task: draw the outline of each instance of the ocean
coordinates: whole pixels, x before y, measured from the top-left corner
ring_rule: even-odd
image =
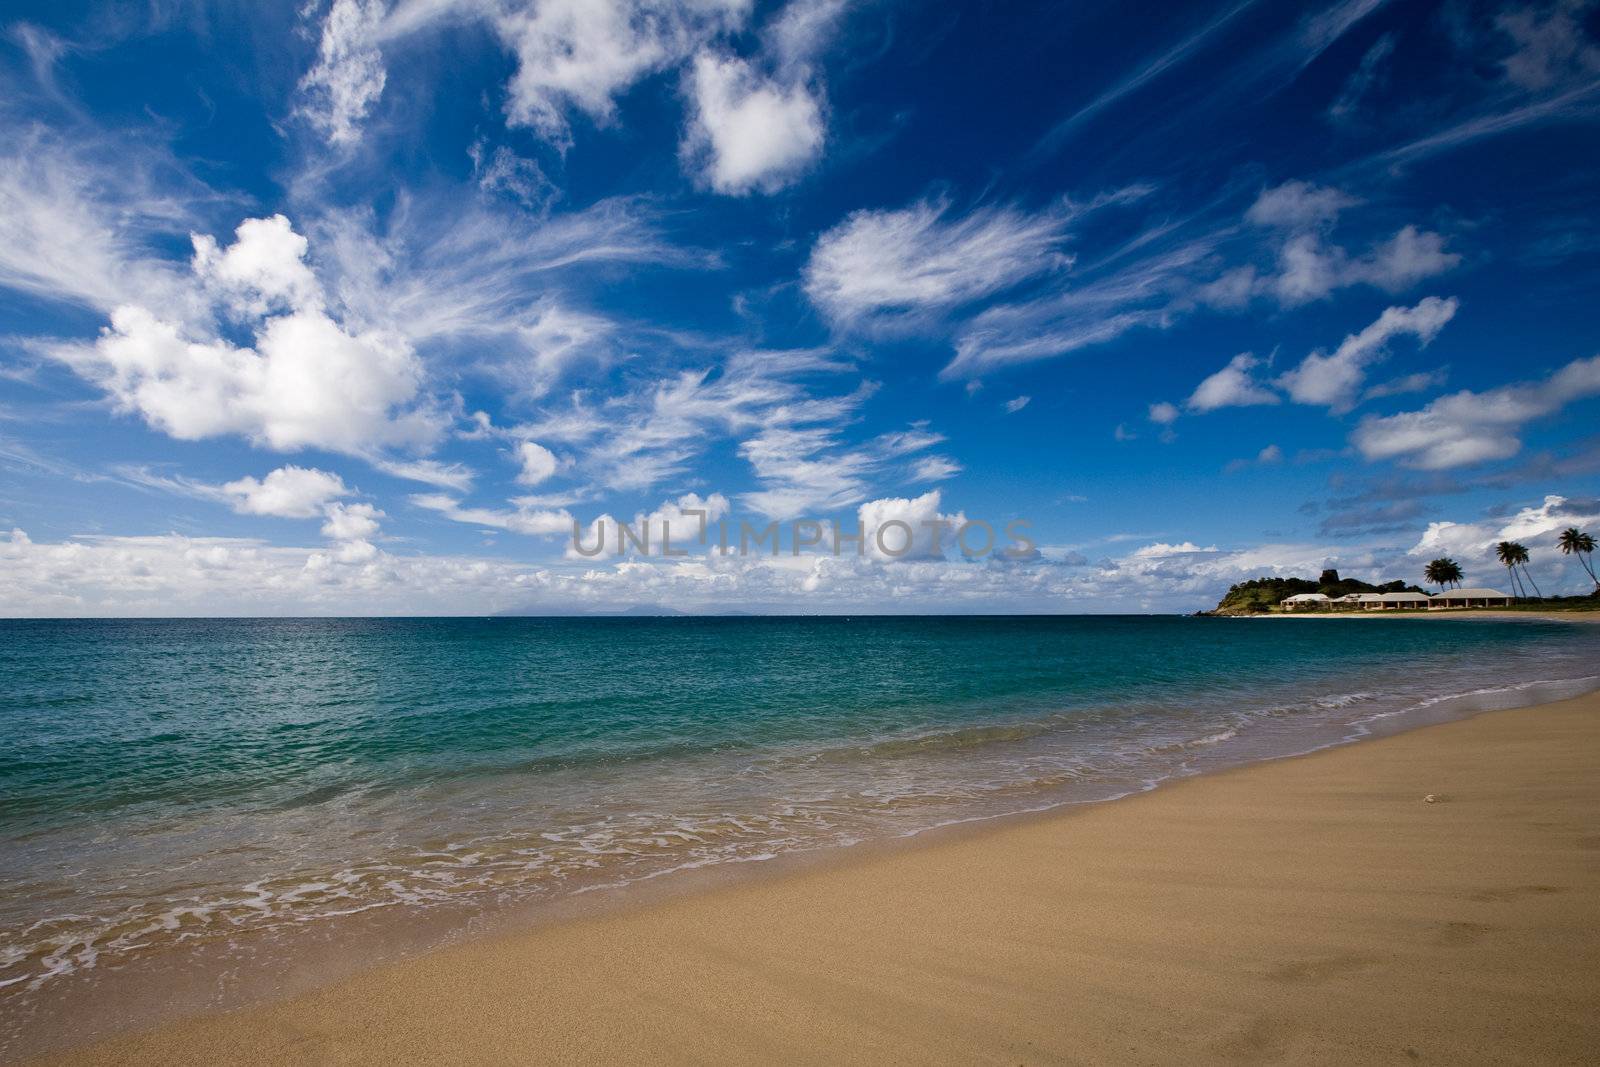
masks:
[[[1268,620],[1162,617],[794,618],[2,621],[0,631],[0,1006],[14,1024],[55,987],[142,973],[174,951],[267,960],[355,915],[462,931],[483,916],[702,869],[898,838],[952,824],[1117,797],[1210,769],[1299,752],[1497,707],[1565,697],[1600,686],[1599,627],[1538,621]]]

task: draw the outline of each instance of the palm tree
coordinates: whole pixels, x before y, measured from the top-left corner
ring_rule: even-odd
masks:
[[[1596,550],[1596,540],[1593,536],[1574,527],[1569,527],[1561,533],[1558,543],[1563,555],[1577,555],[1580,563],[1598,589],[1600,589],[1600,578],[1597,578],[1592,562],[1587,558]]]
[[[1462,578],[1462,573],[1458,564],[1453,560],[1446,557],[1431,561],[1425,568],[1424,573],[1425,581],[1439,586],[1442,590],[1452,583],[1458,584]]]
[[[1500,563],[1506,567],[1513,589],[1513,595],[1520,598],[1524,595],[1520,586],[1515,568],[1519,560],[1519,553],[1525,554],[1525,548],[1516,542],[1502,541],[1496,546],[1497,556]]]
[[[1501,542],[1499,546],[1502,562],[1506,562],[1506,554],[1509,549],[1512,567],[1520,566],[1526,583],[1533,586],[1536,599],[1542,599],[1542,594],[1528,569],[1529,553],[1525,546],[1516,542]]]

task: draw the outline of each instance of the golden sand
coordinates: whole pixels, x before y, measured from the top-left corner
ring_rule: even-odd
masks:
[[[1512,711],[1183,782],[1138,797],[849,858],[831,866],[754,879],[613,914],[481,941],[372,970],[310,994],[113,1040],[69,1055],[69,1062],[105,1064],[404,1063],[1122,1063],[1280,1062],[1593,1063],[1600,1059],[1600,696]]]

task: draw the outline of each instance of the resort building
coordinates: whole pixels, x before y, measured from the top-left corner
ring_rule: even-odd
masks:
[[[1303,593],[1293,595],[1281,601],[1280,605],[1285,611],[1314,610],[1327,609],[1331,599],[1323,593]]]
[[[1431,598],[1430,609],[1437,609],[1476,607],[1502,607],[1511,605],[1513,599],[1508,595],[1494,589],[1481,587],[1470,587],[1445,591]]]
[[[1413,592],[1396,592],[1377,595],[1377,603],[1364,603],[1363,608],[1386,610],[1425,610],[1431,606],[1432,598],[1426,594]]]

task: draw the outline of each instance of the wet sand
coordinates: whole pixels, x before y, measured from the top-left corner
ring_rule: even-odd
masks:
[[[178,1023],[73,1051],[58,1062],[105,1064],[320,1063],[1140,1063],[1593,1062],[1600,1053],[1600,697],[1593,694],[1198,778],[1125,800],[953,833],[796,872],[764,874],[619,912],[470,943],[367,971],[307,995]]]

